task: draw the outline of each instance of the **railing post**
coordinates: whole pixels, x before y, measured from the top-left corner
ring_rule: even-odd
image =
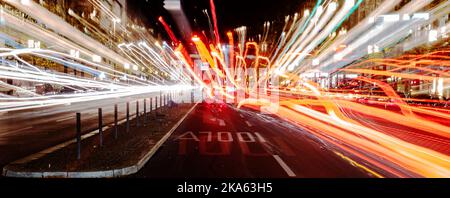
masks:
[[[118,106],[116,103],[114,106],[114,138],[117,139],[118,137]]]
[[[140,126],[139,119],[139,100],[137,100],[136,103],[136,127],[139,127]]]
[[[100,146],[103,146],[103,131],[102,127],[103,129],[102,116],[102,108],[98,108],[98,126],[100,142],[99,141]]]
[[[155,116],[157,114],[158,108],[158,96],[156,96],[155,101]]]
[[[77,148],[77,159],[79,160],[81,157],[81,113],[76,113],[76,132]]]
[[[147,103],[146,102],[146,98],[144,98],[144,121],[143,125],[146,126],[147,120],[147,113],[146,109]]]
[[[127,102],[126,105],[126,132],[129,132],[130,125],[129,122],[129,102]]]

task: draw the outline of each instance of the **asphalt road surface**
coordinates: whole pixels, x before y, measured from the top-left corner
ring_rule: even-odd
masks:
[[[227,105],[220,107],[201,102],[163,145],[160,149],[139,172],[130,177],[159,178],[278,178],[301,177],[373,177],[368,168],[349,160],[344,154],[340,153],[311,135],[303,129],[288,124],[278,118],[245,109],[239,110]]]

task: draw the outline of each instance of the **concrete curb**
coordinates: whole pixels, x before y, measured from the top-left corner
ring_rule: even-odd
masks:
[[[122,168],[110,170],[97,171],[81,172],[23,172],[10,170],[10,165],[8,165],[3,168],[2,175],[6,177],[36,178],[109,178],[125,176],[133,174],[139,171],[148,161],[171,135],[195,108],[198,104],[197,102],[159,141],[153,146],[147,154],[134,165]],[[16,161],[10,164],[16,164],[25,163],[38,158],[42,157],[47,154],[53,152],[71,144],[76,141],[72,140],[61,144],[37,153]],[[99,132],[97,130],[86,134],[85,134],[83,139],[90,137]]]

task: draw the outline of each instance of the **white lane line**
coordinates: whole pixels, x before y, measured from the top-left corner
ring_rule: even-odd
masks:
[[[56,120],[56,122],[62,122],[67,120],[74,119],[74,118],[75,117],[71,116],[69,117],[68,117]]]
[[[290,177],[296,177],[296,175],[287,165],[278,155],[273,155],[273,156],[275,159],[288,175]]]
[[[225,121],[221,119],[217,119],[219,120],[219,125],[222,126],[226,126],[225,122],[223,122]]]
[[[262,143],[268,142],[264,139],[266,138],[261,137],[263,136],[257,132],[254,132],[254,133],[260,142],[264,142]]]
[[[243,118],[245,117],[241,114],[239,114],[241,118]]]
[[[246,124],[250,127],[252,127],[252,125],[249,121],[245,121]]]

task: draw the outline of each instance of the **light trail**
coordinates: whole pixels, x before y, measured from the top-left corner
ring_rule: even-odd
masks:
[[[235,91],[235,103],[240,108],[244,106],[257,109],[274,108],[273,114],[304,127],[311,133],[337,148],[337,155],[366,171],[373,176],[382,177],[388,175],[398,177],[450,177],[450,157],[444,148],[450,144],[449,124],[450,110],[446,107],[423,106],[419,103],[430,103],[441,104],[446,102],[439,99],[408,98],[400,94],[394,83],[408,82],[419,79],[422,85],[438,87],[442,98],[442,90],[449,89],[450,65],[448,51],[444,49],[425,54],[370,59],[352,63],[368,53],[364,47],[371,43],[376,44],[382,49],[401,42],[411,27],[424,26],[449,13],[449,4],[446,0],[429,7],[430,1],[412,1],[400,7],[395,13],[402,17],[424,9],[430,14],[429,20],[414,19],[403,22],[385,24],[380,28],[375,26],[374,19],[390,12],[399,5],[401,1],[385,1],[352,29],[340,29],[345,20],[361,5],[362,1],[346,0],[341,6],[334,1],[318,1],[311,12],[305,10],[301,19],[297,14],[292,17],[287,16],[279,38],[273,39],[274,44],[267,57],[260,55],[262,43],[269,37],[269,23],[264,21],[264,30],[258,42],[247,38],[247,31],[245,27],[235,28],[236,35],[227,32],[228,44],[234,50],[224,54],[219,44],[206,46],[199,37],[194,37],[193,41],[203,62],[208,62],[211,70],[205,71],[211,81],[208,97],[214,98],[229,97],[223,91],[222,79],[230,83],[224,89]],[[315,70],[319,72],[335,71],[336,75],[347,74],[354,77],[347,80],[349,88],[338,85],[336,89],[320,81],[313,82],[301,73]],[[273,104],[269,93],[279,97],[279,103]],[[432,141],[439,146],[433,147],[421,141]],[[354,118],[356,114],[365,114],[369,118]],[[218,95],[211,94],[212,90],[219,90]],[[372,119],[377,119],[377,125],[372,124]],[[270,84],[278,80],[281,84]],[[195,78],[198,82],[205,79]],[[374,68],[384,67],[384,70]],[[218,76],[214,80],[211,76]],[[260,93],[259,88],[265,90]]]
[[[2,5],[2,28],[10,28],[20,33],[25,32],[31,36],[31,38],[44,44],[36,48],[27,48],[25,44],[20,43],[20,35],[0,35],[9,41],[15,43],[14,48],[0,48],[0,78],[21,82],[21,84],[0,82],[0,88],[13,91],[11,95],[0,93],[0,112],[14,112],[18,110],[29,110],[56,105],[110,99],[121,97],[129,97],[161,91],[175,91],[197,89],[196,85],[191,85],[189,75],[182,70],[184,66],[178,63],[180,60],[169,45],[158,46],[158,41],[151,36],[138,31],[131,32],[141,38],[129,36],[130,31],[120,23],[120,19],[104,6],[102,2],[95,0],[89,0],[92,5],[112,20],[124,34],[123,39],[137,41],[126,44],[114,43],[115,34],[101,32],[98,28],[69,10],[69,15],[75,18],[92,30],[92,34],[99,37],[97,41],[71,26],[62,19],[35,2],[24,5],[18,1],[9,1],[5,2],[17,10],[5,10]],[[28,15],[32,20],[24,19],[19,15],[15,15],[18,10]],[[108,47],[99,42],[102,40],[112,40]],[[33,20],[37,20],[46,26],[36,24]],[[69,68],[75,75],[68,74]]]
[[[302,128],[330,146],[337,156],[376,177],[450,177],[450,120],[448,94],[450,87],[450,50],[444,48],[428,52],[402,55],[385,53],[380,57],[381,51],[398,46],[413,49],[428,42],[430,35],[413,37],[411,31],[421,28],[431,31],[435,22],[450,13],[450,1],[442,1],[431,5],[431,0],[415,0],[404,4],[397,0],[383,2],[364,19],[348,30],[342,26],[359,7],[363,0],[327,1],[319,0],[312,9],[285,18],[279,37],[275,37],[274,23],[265,21],[263,31],[257,40],[243,25],[226,34],[228,41],[221,43],[214,1],[210,0],[212,24],[206,11],[212,35],[210,39],[204,32],[193,36],[192,41],[202,63],[206,63],[201,72],[197,72],[192,60],[184,47],[188,45],[177,39],[167,23],[160,16],[159,20],[173,42],[161,45],[154,38],[143,39],[117,44],[120,53],[105,50],[100,54],[105,57],[118,56],[113,60],[123,64],[135,63],[128,70],[112,68],[105,64],[96,63],[85,58],[70,57],[64,51],[80,48],[82,55],[94,55],[92,47],[81,48],[86,41],[76,42],[85,37],[77,33],[65,40],[48,31],[44,31],[29,23],[24,24],[36,33],[41,33],[50,38],[55,38],[59,50],[21,49],[0,49],[0,57],[10,57],[19,63],[3,61],[0,67],[0,78],[61,85],[77,89],[79,93],[48,96],[34,93],[15,85],[0,84],[1,87],[13,88],[25,96],[19,97],[0,97],[0,111],[12,111],[63,104],[132,96],[164,90],[186,90],[198,88],[190,85],[193,79],[206,93],[207,99],[233,101],[240,108],[244,107],[267,111]],[[85,71],[95,79],[69,76],[61,73],[42,70],[41,66],[27,61],[26,56],[35,56]],[[449,41],[445,35],[450,31],[450,23],[444,22],[432,44]],[[400,17],[397,21],[382,21],[387,14]],[[428,13],[428,19],[413,18],[416,12]],[[106,10],[100,1],[90,0],[98,9]],[[163,76],[169,76],[178,80],[166,85]],[[52,21],[52,28],[65,26],[59,22]],[[45,16],[52,16],[38,8],[32,8]],[[18,19],[6,13],[5,18],[11,21]],[[23,31],[19,22],[10,26]],[[147,76],[143,76],[144,70],[152,71]],[[117,17],[107,11],[107,15],[112,18]],[[43,16],[30,14],[39,20]],[[425,93],[430,98],[418,98]],[[17,7],[27,13],[22,5]]]

